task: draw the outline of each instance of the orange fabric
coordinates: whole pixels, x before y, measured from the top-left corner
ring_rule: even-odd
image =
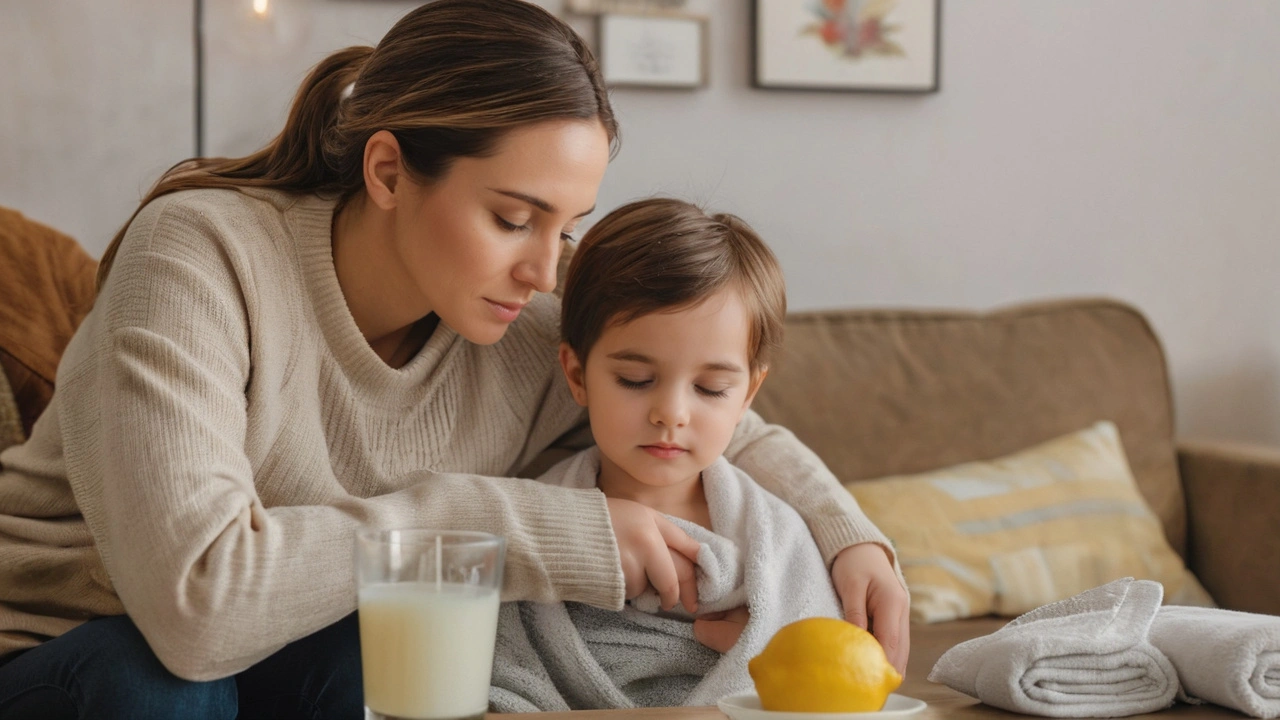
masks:
[[[95,296],[95,276],[97,264],[72,238],[9,209],[0,208],[0,368],[8,378],[17,402],[25,433],[29,435],[33,424],[52,396],[58,362],[73,333],[91,307]]]

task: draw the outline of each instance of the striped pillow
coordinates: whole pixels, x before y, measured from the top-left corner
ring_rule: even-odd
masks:
[[[846,483],[867,514],[893,541],[912,596],[912,619],[926,623],[990,614],[1014,616],[1122,577],[1156,580],[1164,585],[1167,604],[1212,605],[1212,600],[1167,542],[1161,524],[1140,495],[1125,458],[1117,428],[1105,420],[1089,428],[993,461],[969,463],[922,474]]]

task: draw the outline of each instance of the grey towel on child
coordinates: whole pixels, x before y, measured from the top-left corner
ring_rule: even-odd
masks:
[[[505,603],[501,606],[490,699],[493,712],[553,711],[712,704],[720,697],[752,688],[746,665],[783,625],[808,616],[843,616],[821,556],[804,522],[794,510],[722,458],[701,474],[714,532],[678,518],[669,518],[702,544],[698,558],[699,614],[747,605],[752,615],[735,647],[722,656],[693,639],[692,618],[681,609],[661,612],[657,595],[649,590],[618,613],[574,603]],[[594,487],[599,467],[599,451],[593,447],[559,463],[539,480],[568,487]]]
[[[1184,607],[1163,607],[1157,615],[1150,631],[1151,642],[1171,660],[1181,682],[1183,699],[1193,702],[1201,700],[1232,708],[1252,716],[1262,718],[1280,718],[1280,617],[1216,609]]]
[[[1164,590],[1159,583],[1125,578],[1026,613],[994,633],[959,644],[941,656],[928,678],[992,705],[1015,712],[1055,717],[1119,717],[1162,710],[1174,702],[1179,684],[1170,660],[1148,641],[1148,632],[1160,606]]]

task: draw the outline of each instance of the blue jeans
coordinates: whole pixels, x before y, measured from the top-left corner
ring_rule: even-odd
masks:
[[[362,684],[357,621],[355,614],[295,642],[236,676],[209,682],[190,682],[174,676],[161,664],[127,615],[95,619],[6,661],[0,668],[0,718],[6,720],[163,719],[208,719],[305,718],[309,720],[359,720],[363,718]]]

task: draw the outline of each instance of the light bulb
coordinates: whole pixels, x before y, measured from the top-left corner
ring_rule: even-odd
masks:
[[[253,0],[253,12],[259,17],[265,17],[269,10],[269,0]]]

